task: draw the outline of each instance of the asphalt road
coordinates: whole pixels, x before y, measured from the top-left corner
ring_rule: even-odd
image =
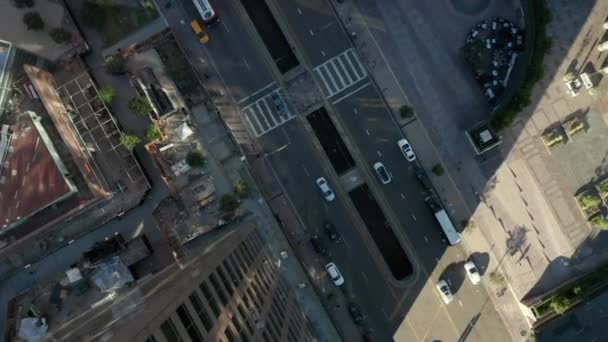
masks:
[[[344,238],[344,246],[332,246],[332,259],[340,268],[346,280],[346,295],[362,305],[375,336],[380,341],[389,340],[398,334],[416,340],[436,339],[456,340],[466,333],[470,322],[481,311],[482,317],[473,329],[482,339],[484,330],[495,330],[501,326],[490,306],[486,305],[486,295],[481,287],[474,287],[465,279],[461,263],[467,258],[459,247],[446,248],[438,226],[423,200],[426,195],[414,175],[412,166],[403,157],[396,145],[401,133],[391,119],[378,93],[364,76],[342,81],[343,87],[336,83],[327,103],[335,103],[329,109],[348,132],[348,145],[356,151],[367,181],[385,211],[397,222],[396,231],[411,249],[406,251],[414,264],[421,269],[419,278],[407,284],[399,284],[390,278],[390,273],[344,192],[338,187],[339,181],[315,140],[301,113],[293,119],[259,137],[257,141],[263,148],[308,231],[300,232],[299,238],[308,245],[308,238],[324,219],[334,222]],[[203,48],[211,58],[230,94],[238,102],[250,95],[253,102],[259,92],[274,81],[270,56],[260,49],[261,39],[255,37],[255,31],[238,6],[231,2],[215,1],[215,5],[221,14],[223,23],[209,30],[210,43]],[[280,25],[289,25],[287,35],[293,35],[299,55],[304,55],[309,68],[313,70],[350,49],[351,45],[325,0],[307,1],[280,0],[278,10],[281,15],[277,19]],[[448,306],[443,305],[433,285],[441,275],[448,277],[457,292],[457,300]],[[313,180],[322,175],[326,177],[338,195],[333,203],[325,203]],[[382,186],[371,172],[371,164],[380,159],[394,176],[390,186]],[[351,56],[337,62],[332,66],[355,69],[357,61]],[[325,259],[320,257],[307,267],[311,273],[322,272]],[[183,45],[199,44],[194,38],[182,34],[177,37]],[[339,78],[335,71],[330,70],[324,75]],[[197,51],[192,51],[191,60],[196,60]],[[482,326],[484,317],[489,317],[490,321]],[[323,79],[317,73],[318,83]]]

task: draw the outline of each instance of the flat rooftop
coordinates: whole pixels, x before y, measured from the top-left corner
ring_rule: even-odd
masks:
[[[17,118],[11,130],[9,147],[0,174],[0,230],[8,229],[20,220],[24,219],[45,208],[59,202],[77,192],[77,188],[66,176],[67,172],[65,166],[59,157],[52,142],[49,138],[40,122],[40,117],[32,112],[27,112]]]

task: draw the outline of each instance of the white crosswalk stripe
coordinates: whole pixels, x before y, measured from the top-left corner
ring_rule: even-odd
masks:
[[[367,77],[365,69],[360,62],[355,52],[351,48],[332,58],[320,65],[314,68],[315,73],[320,80],[321,86],[323,93],[326,97],[330,97],[342,91]]]
[[[289,109],[284,100],[281,89],[277,89],[264,96],[252,103],[242,108],[241,112],[252,133],[257,137],[261,136],[291,119],[295,116]]]

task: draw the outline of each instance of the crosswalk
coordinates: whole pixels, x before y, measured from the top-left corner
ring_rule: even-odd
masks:
[[[289,109],[284,100],[281,89],[277,89],[241,109],[241,111],[247,124],[255,136],[258,137],[268,132],[286,122],[295,116]]]
[[[351,48],[325,62],[322,64],[314,68],[314,72],[320,80],[322,90],[324,95],[328,98],[338,93],[360,81],[366,78],[367,74],[364,68],[353,49]]]

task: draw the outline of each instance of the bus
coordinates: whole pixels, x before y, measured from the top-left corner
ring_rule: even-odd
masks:
[[[201,16],[205,25],[212,26],[220,22],[220,20],[215,11],[210,4],[208,0],[193,0],[194,4]]]
[[[453,225],[451,220],[444,209],[439,210],[434,212],[435,217],[442,229],[450,245],[456,245],[461,241],[460,234],[458,233]]]

